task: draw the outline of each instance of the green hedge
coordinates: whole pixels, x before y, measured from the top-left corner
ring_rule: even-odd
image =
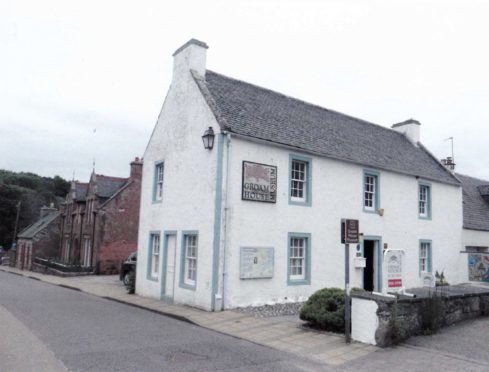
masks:
[[[344,332],[344,299],[345,293],[343,289],[335,288],[324,288],[314,293],[303,306],[300,313],[300,319],[309,322],[314,327],[329,331],[338,332]]]

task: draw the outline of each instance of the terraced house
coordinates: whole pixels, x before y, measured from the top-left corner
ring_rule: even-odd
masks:
[[[103,274],[118,273],[122,261],[127,258],[129,254],[137,250],[138,224],[142,162],[137,158],[130,164],[130,176],[126,178],[115,177],[97,174],[93,172],[88,183],[73,181],[61,214],[61,237],[60,257],[66,262],[75,263],[87,268],[92,268],[96,273]]]
[[[388,128],[321,107],[245,82],[206,69],[207,44],[193,39],[175,51],[172,82],[144,156],[138,252],[137,293],[211,310],[256,304],[303,300],[322,287],[342,287],[344,278],[344,247],[340,241],[340,222],[342,218],[358,219],[363,239],[360,244],[350,246],[351,285],[377,291],[382,289],[381,258],[384,247],[404,249],[405,283],[406,287],[422,285],[422,273],[443,270],[450,283],[466,280],[466,263],[460,254],[462,238],[462,190],[460,181],[436,159],[420,142],[420,123],[411,119]]]

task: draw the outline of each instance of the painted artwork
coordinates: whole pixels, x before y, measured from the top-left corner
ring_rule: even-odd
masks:
[[[275,203],[277,194],[277,167],[275,166],[243,161],[243,168],[242,172],[243,176],[242,183],[242,200],[248,200],[253,201]]]
[[[247,279],[272,278],[274,270],[274,249],[270,247],[241,247],[240,256],[240,279]]]
[[[489,253],[469,253],[468,256],[469,281],[489,282]]]

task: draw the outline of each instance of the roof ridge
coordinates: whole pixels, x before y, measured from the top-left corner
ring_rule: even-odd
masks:
[[[129,179],[126,177],[107,176],[102,174],[96,174],[96,177],[99,178],[103,178],[111,180],[118,180],[125,181]]]
[[[489,184],[489,180],[487,180],[480,178],[456,172],[455,174],[458,176],[464,177],[472,179],[479,181],[486,182],[488,184]]]
[[[277,95],[299,102],[303,104],[333,113],[341,115],[349,118],[361,123],[374,126],[390,132],[398,134],[404,136],[402,133],[387,127],[371,122],[365,120],[345,113],[327,108],[295,97],[258,85],[244,81],[245,80],[237,79],[208,69],[205,71],[216,75],[248,85],[264,91],[270,92]]]

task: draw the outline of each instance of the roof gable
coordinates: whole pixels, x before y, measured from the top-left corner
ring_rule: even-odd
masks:
[[[30,239],[47,227],[60,215],[60,211],[55,211],[57,212],[52,212],[41,218],[21,231],[18,235],[18,238]]]
[[[309,103],[207,70],[205,78],[200,77],[193,71],[193,76],[222,129],[236,134],[293,147],[298,150],[379,169],[383,169],[445,183],[458,185],[459,181],[436,160],[424,147],[413,144],[401,133],[381,126]]]

